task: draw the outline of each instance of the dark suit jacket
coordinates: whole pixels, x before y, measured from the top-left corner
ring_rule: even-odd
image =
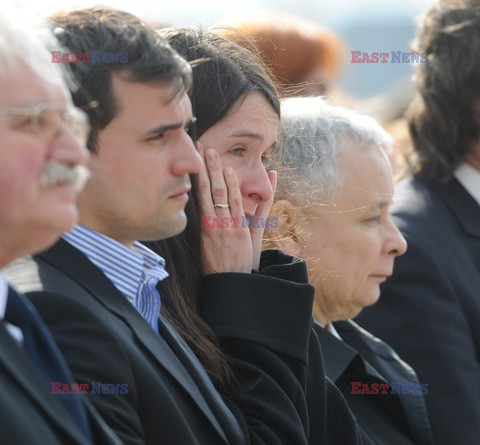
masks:
[[[293,293],[290,304],[277,310],[287,309],[298,323],[298,329],[263,329],[259,336],[251,310],[243,309],[251,324],[243,323],[239,330],[233,323],[242,321],[238,313],[228,322],[229,308],[225,308],[223,327],[234,331],[228,334],[230,347],[227,352],[240,380],[237,397],[233,401],[238,422],[227,408],[188,346],[161,316],[159,322],[160,335],[156,334],[127,300],[100,271],[80,252],[62,240],[46,252],[13,264],[7,273],[16,286],[28,295],[52,331],[78,382],[96,382],[128,384],[128,394],[90,395],[90,399],[107,422],[126,444],[244,444],[305,444],[308,424],[302,379],[305,375],[304,359],[307,353],[313,291],[309,285],[291,283],[264,276],[260,281],[274,290],[285,285]],[[229,274],[231,282],[238,282],[241,275],[245,301],[249,295],[255,295],[256,277],[243,274]],[[216,278],[212,277],[207,280],[213,285]]]
[[[0,444],[29,445],[55,445],[68,444],[75,445],[80,444],[85,445],[90,443],[81,432],[74,421],[55,396],[51,394],[51,389],[36,371],[24,350],[6,329],[5,322],[2,318],[0,325]],[[120,445],[119,441],[105,424],[91,404],[86,399],[82,398],[86,409],[95,443],[104,445]],[[48,332],[44,334],[49,336]]]
[[[387,345],[367,332],[351,321],[334,322],[334,326],[344,341],[338,339],[319,325],[314,326],[323,348],[327,376],[338,386],[357,419],[362,433],[363,443],[375,445],[392,444],[398,445],[407,444],[432,445],[431,432],[423,394],[352,394],[351,382],[374,383],[393,383],[418,384],[418,380],[414,372],[406,363],[402,362],[396,353]]]
[[[398,185],[397,198],[393,208],[394,219],[409,244],[407,253],[396,260],[394,274],[382,287],[382,294],[378,303],[364,310],[357,319],[358,323],[393,346],[399,355],[415,369],[421,382],[428,384],[429,391],[426,398],[435,444],[446,445],[460,443],[464,445],[477,445],[480,441],[480,207],[456,179],[444,185],[436,185],[419,178],[409,178]]]

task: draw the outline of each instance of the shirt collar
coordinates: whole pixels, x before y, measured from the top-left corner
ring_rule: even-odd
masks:
[[[326,328],[330,333],[340,340],[344,341],[343,340],[338,332],[335,328],[332,322],[329,322]]]
[[[463,163],[455,170],[454,175],[457,179],[467,191],[477,202],[480,206],[480,172],[469,164],[467,163]]]
[[[328,322],[326,326],[321,323],[320,321],[316,320],[315,322],[323,328],[330,333],[335,337],[340,340],[343,341],[343,340],[336,329],[335,328],[332,322]]]
[[[8,284],[3,274],[0,271],[0,320],[4,318],[8,295]]]
[[[134,306],[136,306],[137,291],[141,283],[146,270],[156,268],[160,271],[160,281],[169,276],[165,269],[165,260],[147,247],[138,242],[130,249],[109,237],[77,223],[73,230],[64,234],[63,238],[79,250],[106,275]]]

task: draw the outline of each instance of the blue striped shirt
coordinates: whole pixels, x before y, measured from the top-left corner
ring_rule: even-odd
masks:
[[[158,317],[160,310],[160,296],[155,286],[158,282],[169,276],[166,271],[164,259],[137,241],[130,249],[107,236],[81,225],[77,224],[71,231],[64,234],[63,238],[73,246],[79,250],[107,276],[117,288],[138,311],[154,330],[158,332]]]

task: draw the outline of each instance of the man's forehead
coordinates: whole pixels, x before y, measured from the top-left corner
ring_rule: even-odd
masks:
[[[124,96],[132,95],[133,96],[143,91],[147,94],[152,90],[159,91],[164,98],[166,104],[172,101],[179,100],[184,96],[185,88],[180,84],[173,80],[164,82],[142,82],[129,79],[128,71],[123,72],[122,71],[113,74],[111,78],[112,82],[113,90],[115,93],[120,92]]]
[[[1,106],[11,106],[26,107],[41,103],[56,103],[64,105],[71,103],[71,97],[69,92],[59,74],[47,77],[27,68],[24,70],[15,70],[4,74],[0,79],[0,87],[2,90],[0,97],[0,102]]]
[[[181,108],[190,118],[192,111],[191,102],[184,88],[174,82],[170,83],[146,83],[130,81],[119,75],[113,75],[112,80],[113,90],[117,107],[120,113],[132,111],[126,107],[133,107],[138,111],[138,102],[142,101],[143,107],[147,108],[151,107],[157,109]]]

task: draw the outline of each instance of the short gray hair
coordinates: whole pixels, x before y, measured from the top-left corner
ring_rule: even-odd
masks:
[[[54,37],[42,20],[32,16],[28,18],[22,10],[12,9],[3,10],[0,16],[0,81],[5,78],[14,75],[19,70],[28,68],[47,82],[54,83],[60,83],[65,69],[58,64],[52,64],[49,50],[58,49],[59,45]]]
[[[387,153],[391,150],[393,141],[391,137],[380,125],[376,120],[371,117],[341,107],[333,106],[320,97],[297,97],[282,100],[282,116],[281,131],[283,142],[283,147],[281,157],[281,170],[279,184],[275,199],[288,199],[303,205],[308,205],[308,200],[313,197],[330,198],[336,193],[339,183],[339,177],[338,166],[340,155],[345,150],[362,150],[375,147],[382,149]]]

